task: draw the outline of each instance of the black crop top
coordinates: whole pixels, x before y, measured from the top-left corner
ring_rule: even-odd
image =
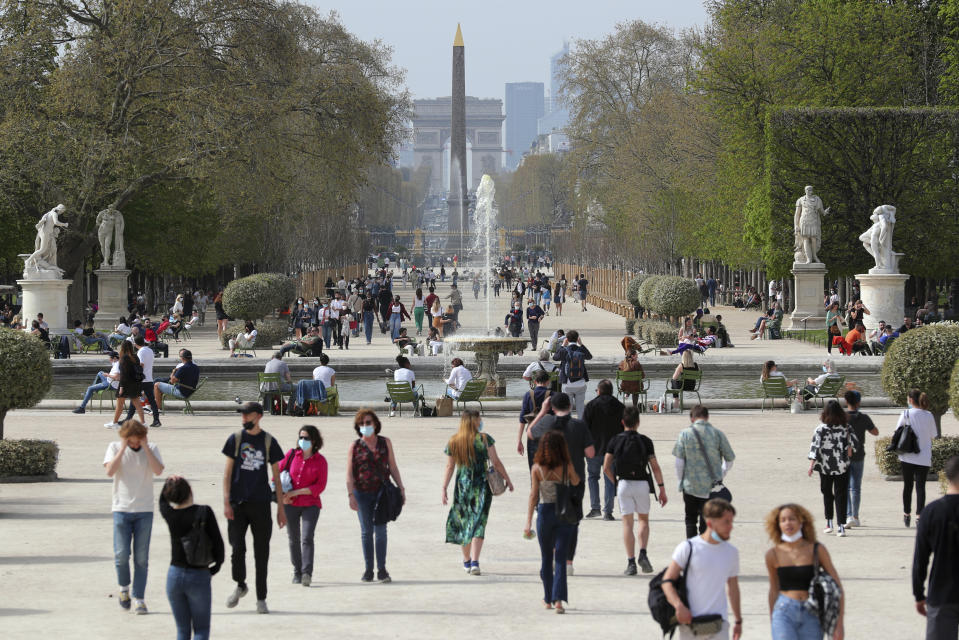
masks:
[[[782,566],[777,568],[777,574],[779,582],[779,589],[782,591],[807,591],[814,576],[814,568],[811,563],[810,565],[788,566]]]
[[[198,509],[206,510],[205,519],[206,531],[211,541],[215,563],[211,570],[211,574],[217,573],[224,561],[225,550],[223,540],[214,514],[211,508],[205,505],[194,505],[180,509],[175,509],[161,496],[159,500],[159,509],[169,528],[171,537],[171,565],[187,568],[193,568],[186,561],[186,555],[180,540],[183,536],[187,535],[192,527]]]

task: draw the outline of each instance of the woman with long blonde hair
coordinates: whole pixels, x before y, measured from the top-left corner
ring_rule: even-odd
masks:
[[[509,490],[513,492],[513,486],[504,466],[495,449],[495,439],[482,432],[484,422],[476,410],[463,410],[458,432],[450,439],[445,450],[447,461],[442,489],[442,505],[448,505],[447,489],[455,468],[456,476],[453,499],[446,526],[446,542],[461,545],[464,570],[471,575],[480,576],[479,558],[485,537],[485,529],[493,497],[487,479],[487,467],[491,464],[494,469],[502,475]]]

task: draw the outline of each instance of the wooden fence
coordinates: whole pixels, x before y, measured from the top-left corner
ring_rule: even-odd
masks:
[[[584,273],[589,281],[587,303],[594,306],[628,318],[634,317],[634,309],[626,299],[626,289],[630,280],[636,275],[633,271],[590,267],[581,265],[558,262],[554,262],[552,267],[556,279],[565,274],[571,286],[580,273]]]
[[[329,276],[336,283],[342,275],[348,280],[355,278],[367,276],[369,272],[366,263],[362,264],[354,264],[343,267],[336,267],[300,273],[297,279],[297,295],[309,298],[316,296],[322,297],[326,295],[325,288],[326,281]]]

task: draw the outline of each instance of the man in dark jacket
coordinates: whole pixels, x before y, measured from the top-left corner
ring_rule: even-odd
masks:
[[[585,518],[595,518],[602,515],[604,520],[615,520],[612,514],[615,492],[615,484],[602,473],[603,461],[608,442],[622,431],[622,419],[625,406],[613,394],[613,385],[610,380],[604,379],[597,384],[597,396],[586,404],[583,417],[588,427],[594,443],[596,456],[586,459],[588,486],[591,508]],[[605,489],[602,513],[600,509],[599,475],[603,475]]]

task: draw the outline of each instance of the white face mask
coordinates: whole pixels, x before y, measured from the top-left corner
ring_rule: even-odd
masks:
[[[795,542],[799,540],[803,537],[802,531],[801,529],[795,533],[790,535],[788,534],[782,533],[781,536],[782,541],[789,543]]]

